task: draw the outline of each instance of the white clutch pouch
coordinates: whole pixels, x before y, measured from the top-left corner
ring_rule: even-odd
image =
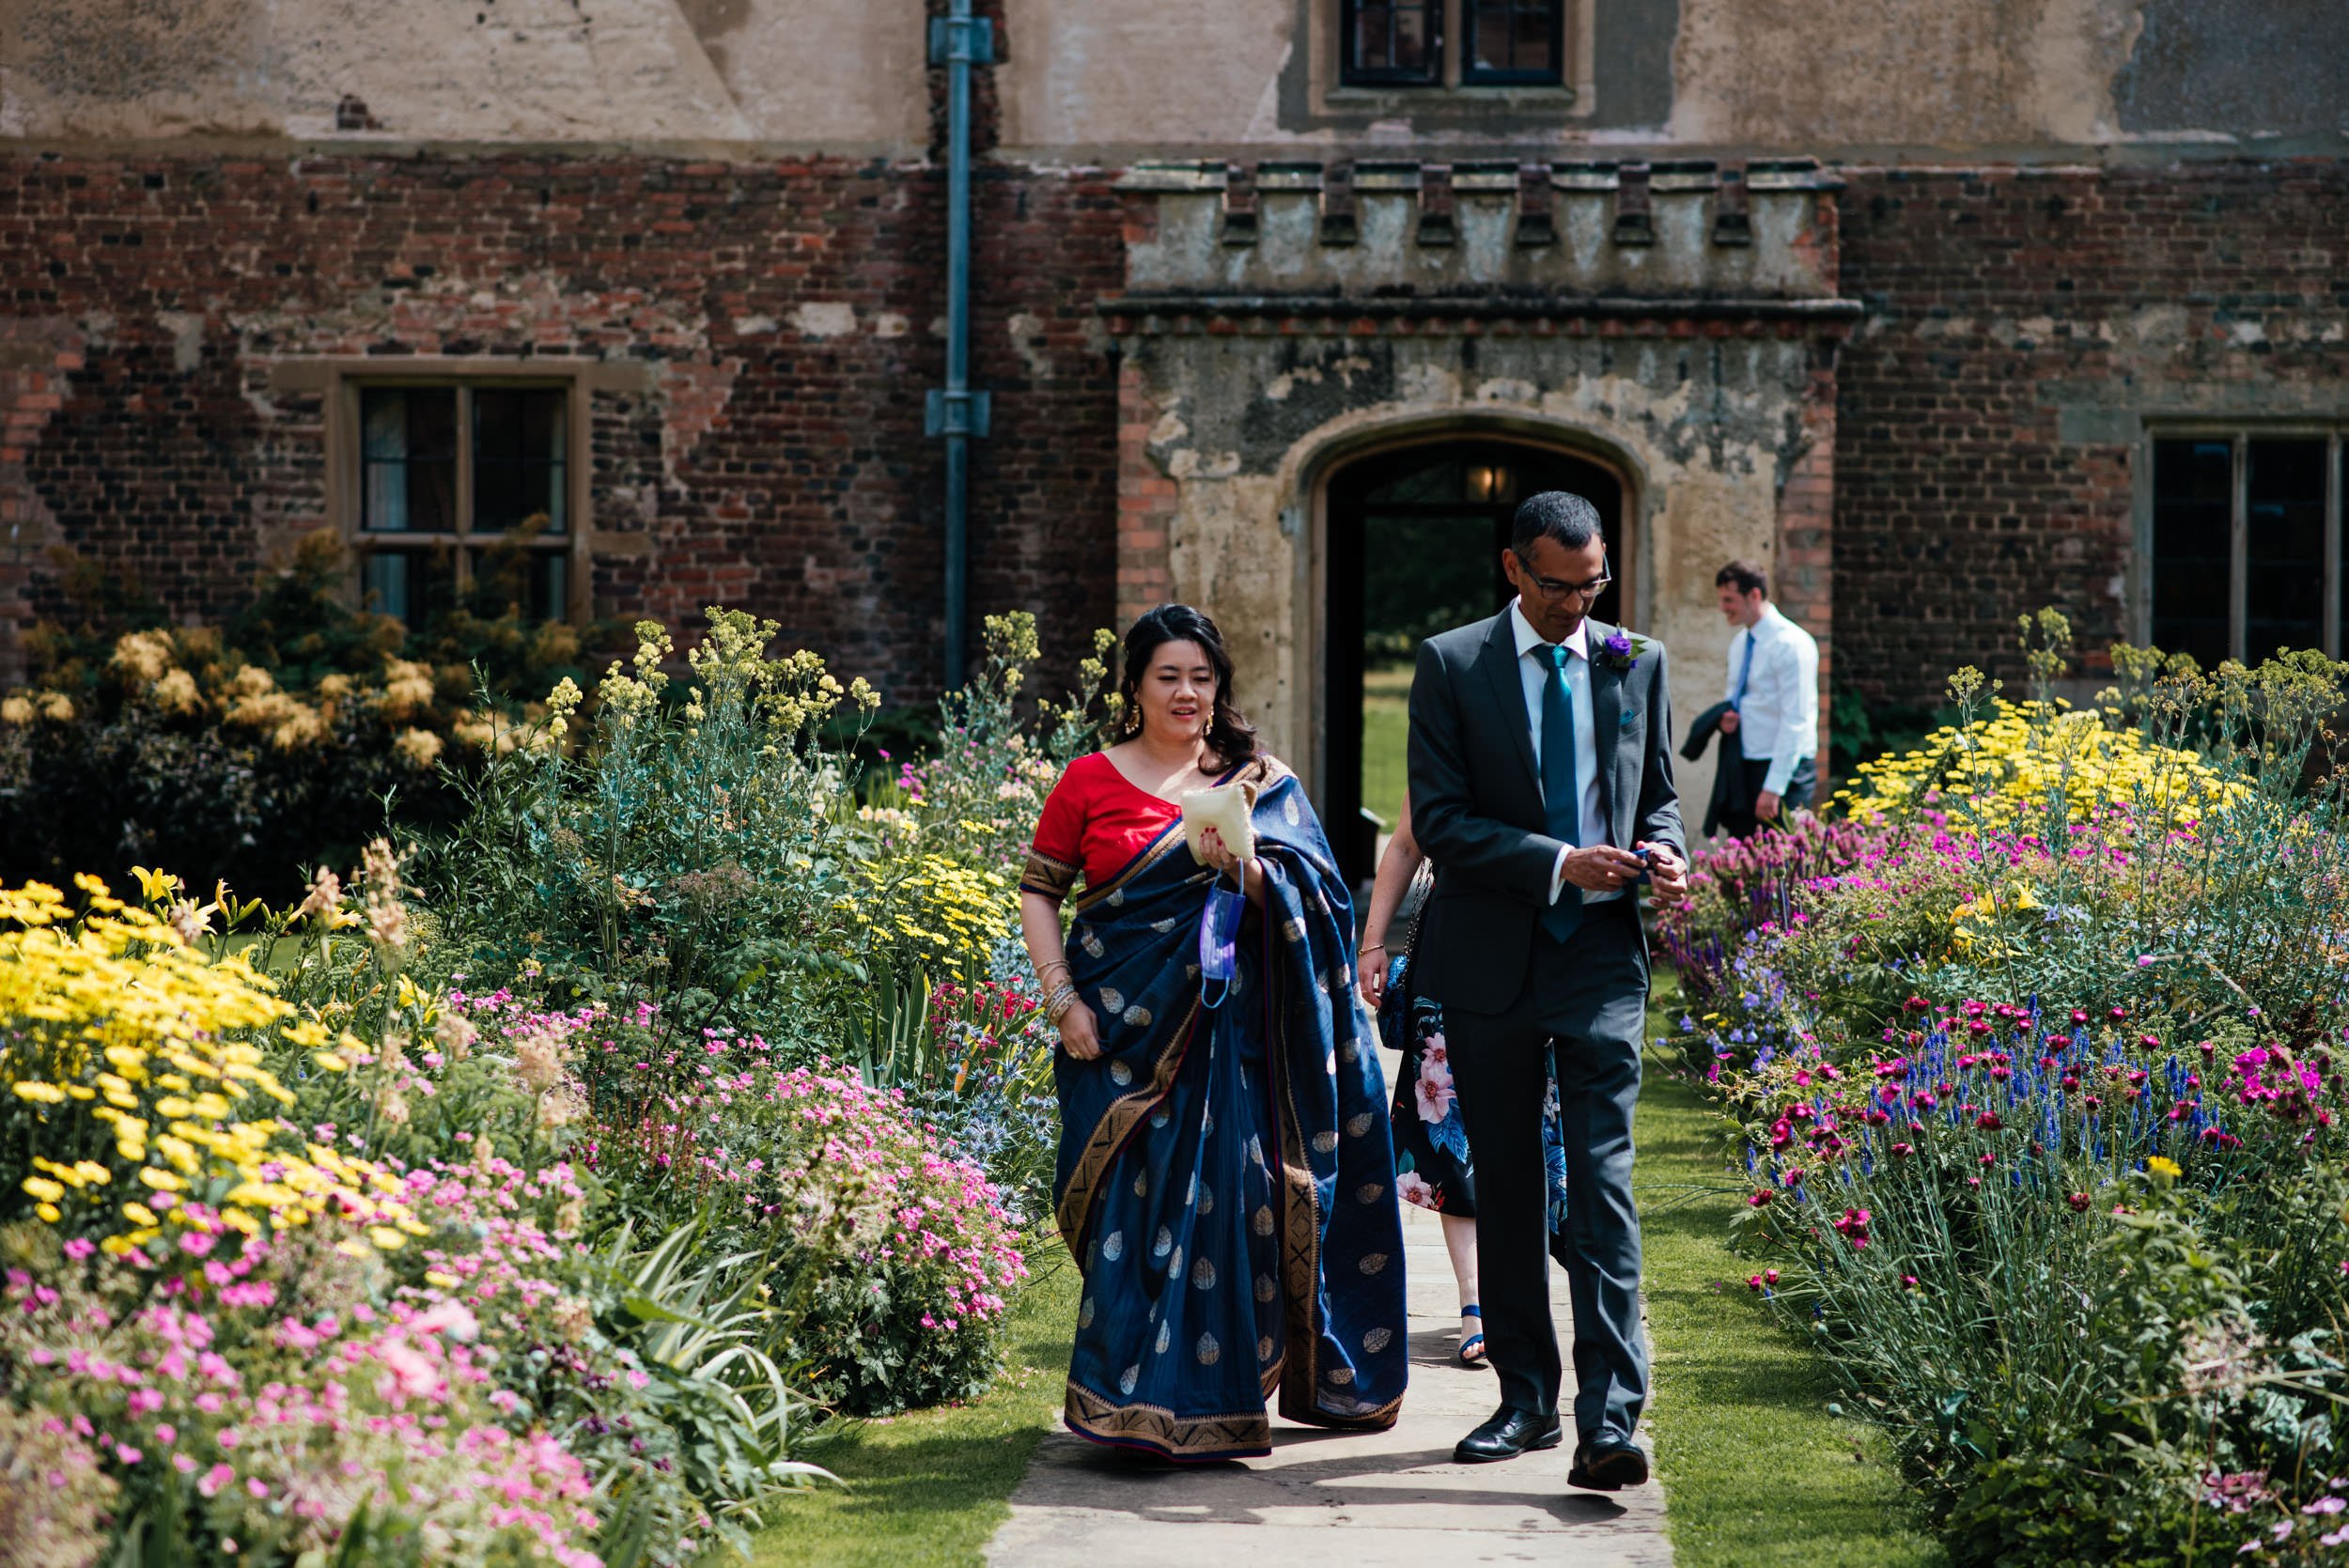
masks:
[[[1179,801],[1184,840],[1197,862],[1206,863],[1199,848],[1197,835],[1202,828],[1212,827],[1218,831],[1225,846],[1244,862],[1253,857],[1254,844],[1252,815],[1256,791],[1252,784],[1237,783],[1183,792]]]

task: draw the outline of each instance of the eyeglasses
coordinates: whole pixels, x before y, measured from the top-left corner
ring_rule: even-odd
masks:
[[[1547,601],[1557,602],[1573,596],[1588,602],[1601,596],[1613,582],[1612,575],[1605,574],[1584,582],[1572,583],[1534,575],[1520,563],[1520,568],[1535,589]]]

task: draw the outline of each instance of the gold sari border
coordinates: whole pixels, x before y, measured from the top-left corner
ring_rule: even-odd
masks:
[[[1080,1246],[1092,1203],[1109,1168],[1136,1124],[1167,1095],[1189,1048],[1203,1009],[1194,996],[1188,1013],[1159,1056],[1149,1081],[1112,1102],[1096,1125],[1078,1158],[1054,1217],[1062,1238],[1071,1254],[1081,1257]]]
[[[1110,1446],[1143,1447],[1170,1458],[1201,1460],[1264,1456],[1269,1453],[1269,1417],[1263,1409],[1201,1417],[1183,1417],[1159,1406],[1138,1404],[1117,1405],[1073,1379],[1067,1382],[1064,1418],[1072,1432]]]
[[[1065,900],[1073,889],[1081,872],[1081,867],[1062,862],[1031,848],[1019,881],[1022,891],[1034,892],[1058,902]]]

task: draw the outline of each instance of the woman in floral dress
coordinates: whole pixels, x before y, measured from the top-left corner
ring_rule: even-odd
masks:
[[[1407,793],[1400,822],[1378,863],[1363,933],[1380,935],[1359,950],[1357,970],[1364,997],[1377,1013],[1383,1043],[1404,1053],[1392,1108],[1398,1196],[1439,1215],[1457,1288],[1462,1322],[1459,1359],[1472,1366],[1485,1361],[1478,1295],[1473,1164],[1453,1083],[1440,1006],[1409,994],[1408,939],[1393,924],[1408,891],[1424,897],[1425,860],[1414,839]],[[1543,1133],[1552,1255],[1564,1265],[1563,1236],[1567,1193],[1559,1095],[1554,1078],[1547,1087]],[[1389,953],[1391,935],[1398,950]]]

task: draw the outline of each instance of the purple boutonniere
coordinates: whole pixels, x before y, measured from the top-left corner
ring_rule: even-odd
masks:
[[[1601,641],[1597,661],[1611,669],[1627,672],[1634,668],[1639,659],[1648,645],[1646,641],[1617,629]]]

